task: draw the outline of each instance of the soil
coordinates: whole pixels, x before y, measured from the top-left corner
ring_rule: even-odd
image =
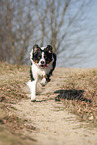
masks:
[[[24,134],[34,139],[33,144],[35,143],[35,145],[79,145],[97,145],[97,133],[95,128],[91,129],[87,127],[85,122],[80,122],[80,121],[77,116],[69,112],[65,109],[64,101],[60,101],[56,99],[56,97],[58,94],[58,90],[63,89],[65,84],[65,79],[67,75],[68,78],[68,68],[66,73],[66,69],[64,75],[64,69],[61,68],[61,74],[60,72],[59,74],[60,70],[57,68],[53,75],[51,79],[51,83],[50,81],[45,88],[41,88],[40,84],[38,87],[38,91],[37,100],[36,102],[31,102],[30,98],[27,100],[23,100],[13,105],[17,110],[13,113],[17,114],[17,116],[22,118],[28,120],[29,124],[36,127],[37,128],[33,131],[25,131]],[[27,86],[25,85],[26,86],[22,89],[28,94],[29,97],[29,90]]]

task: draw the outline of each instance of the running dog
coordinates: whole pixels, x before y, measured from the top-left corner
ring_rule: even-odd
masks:
[[[30,54],[31,65],[30,70],[30,74],[31,80],[28,81],[27,84],[29,86],[31,93],[31,101],[34,102],[36,101],[36,97],[37,83],[40,79],[41,80],[40,84],[43,86],[45,86],[50,80],[50,76],[51,76],[53,71],[54,71],[56,64],[56,55],[53,51],[53,49],[51,45],[47,45],[47,47],[40,47],[36,44],[35,44],[32,49],[31,53]]]

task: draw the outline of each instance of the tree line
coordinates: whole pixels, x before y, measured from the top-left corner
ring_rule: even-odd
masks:
[[[85,0],[87,1],[81,0],[44,0],[46,1],[40,0],[0,0],[0,61],[6,61],[13,64],[27,64],[29,57],[29,53],[31,49],[31,48],[34,44],[38,44],[42,46],[49,44],[53,46],[55,52],[59,55],[64,52],[64,61],[68,61],[71,57],[74,58],[79,58],[83,55],[83,51],[77,52],[76,50],[78,43],[81,43],[84,39],[80,38],[77,34],[78,34],[85,30],[83,26],[83,22],[84,24],[86,20],[86,16],[84,13],[85,8],[90,4],[90,0]],[[73,38],[78,37],[77,40]]]

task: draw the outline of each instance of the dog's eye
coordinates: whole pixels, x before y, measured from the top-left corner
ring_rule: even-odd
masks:
[[[45,54],[44,56],[45,60],[47,57]]]
[[[40,57],[42,56],[37,56],[38,59],[42,58]]]

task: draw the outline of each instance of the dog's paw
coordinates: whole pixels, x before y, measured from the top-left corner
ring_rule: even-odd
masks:
[[[35,94],[31,94],[31,102],[35,102],[36,100],[36,95]]]
[[[45,86],[47,83],[46,78],[43,78],[41,82],[39,83],[43,86]]]
[[[31,102],[36,102],[36,97],[31,97]]]
[[[36,99],[32,99],[34,100],[31,100],[31,102],[36,102]]]

